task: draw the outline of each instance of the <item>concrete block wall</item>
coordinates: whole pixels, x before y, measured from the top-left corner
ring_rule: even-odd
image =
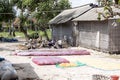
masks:
[[[109,23],[109,40],[110,38],[109,43],[109,48],[110,50],[108,51],[113,52],[120,52],[120,23],[115,20],[110,20]],[[114,22],[116,25],[113,25]]]
[[[79,46],[87,47],[88,48],[95,49],[103,51],[107,51],[109,48],[109,37],[108,33],[109,35],[108,29],[108,25],[107,21],[92,21],[94,22],[90,21],[86,21],[84,22],[79,22],[79,26],[78,24],[79,30]]]

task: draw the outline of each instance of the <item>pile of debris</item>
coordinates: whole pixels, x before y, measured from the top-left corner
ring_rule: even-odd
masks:
[[[25,44],[19,45],[19,49],[33,49],[46,48],[53,48],[57,49],[64,48],[68,48],[69,46],[67,42],[68,41],[62,40],[56,40],[58,41],[52,40],[43,40],[40,38],[36,38],[38,39],[29,39],[28,42],[23,43]]]

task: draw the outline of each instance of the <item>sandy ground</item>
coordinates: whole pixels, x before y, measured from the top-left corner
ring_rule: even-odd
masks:
[[[17,71],[19,78],[19,80],[93,80],[92,77],[92,75],[97,74],[106,75],[104,76],[116,75],[120,76],[120,70],[104,70],[96,68],[95,68],[88,66],[75,67],[67,68],[58,68],[54,65],[39,66],[33,63],[31,60],[33,57],[32,55],[32,57],[28,56],[22,57],[24,56],[20,56],[10,55],[13,53],[17,50],[18,50],[18,46],[17,48],[16,45],[21,44],[24,42],[19,42],[17,43],[0,43],[0,56],[5,58],[11,62]],[[91,52],[91,55],[77,56],[61,56],[59,57],[63,57],[69,60],[73,60],[77,58],[83,58],[87,59],[87,58],[100,59],[106,61],[104,60],[108,61],[109,64],[111,62],[118,63],[119,65],[120,61],[120,56],[118,55],[110,55],[100,52],[95,51],[88,49],[87,50]],[[82,47],[81,49],[83,49]]]

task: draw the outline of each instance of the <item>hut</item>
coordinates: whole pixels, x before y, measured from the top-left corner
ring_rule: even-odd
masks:
[[[73,21],[72,20],[78,17],[82,14],[90,10],[92,7],[88,5],[83,5],[83,6],[71,9],[68,9],[63,11],[58,15],[56,17],[49,21],[50,26],[52,30],[52,38],[56,40],[59,40],[60,38],[60,40],[66,37],[69,43],[71,39],[72,45],[76,46],[76,42],[74,41],[76,41],[75,37],[73,39],[73,36],[76,36],[74,34],[74,32],[77,32],[75,31],[73,31],[75,27],[73,26],[75,26]],[[72,42],[73,41],[75,42]]]
[[[119,52],[120,50],[120,42],[119,44],[120,38],[120,23],[118,21],[120,17],[118,16],[112,17],[107,19],[102,16],[101,16],[100,20],[98,19],[99,13],[104,12],[104,7],[97,7],[93,5],[91,6],[86,5],[78,8],[66,10],[61,13],[50,21],[49,23],[51,26],[52,30],[52,34],[53,38],[61,39],[65,38],[62,36],[66,35],[69,41],[70,41],[71,38],[73,39],[73,42],[74,46],[80,46],[88,48],[102,51],[111,53],[115,52]],[[118,12],[119,14],[120,10],[118,8],[112,7],[113,12]],[[75,16],[76,14],[71,12],[74,10],[78,12],[76,13],[80,15]],[[68,10],[70,15],[70,18],[69,18],[67,13],[65,16],[65,12],[66,14]],[[73,17],[74,16],[76,17]]]

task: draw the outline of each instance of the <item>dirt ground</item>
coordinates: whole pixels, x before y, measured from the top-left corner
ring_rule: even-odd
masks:
[[[11,62],[17,71],[19,78],[19,80],[93,80],[92,77],[92,75],[97,74],[103,75],[107,76],[116,75],[120,76],[120,71],[119,69],[113,70],[106,70],[99,68],[88,66],[75,67],[67,68],[58,68],[54,65],[51,65],[39,66],[33,63],[31,59],[35,56],[22,56],[10,55],[12,54],[16,51],[18,51],[19,50],[17,46],[15,46],[23,43],[23,41],[19,41],[21,42],[13,43],[0,43],[0,57],[3,57]],[[100,60],[107,61],[107,63],[113,63],[120,64],[120,56],[118,55],[111,55],[104,53],[95,51],[88,49],[86,49],[86,50],[90,51],[91,55],[75,56],[61,56],[59,57],[63,57],[69,60],[75,60],[76,58],[83,59],[94,59],[94,61],[92,61],[97,63],[98,59]],[[78,47],[80,48],[78,49],[85,49],[85,48]],[[111,67],[112,66],[108,66],[107,68]],[[103,67],[105,66],[103,65],[102,65]],[[92,65],[92,62],[91,63]]]

